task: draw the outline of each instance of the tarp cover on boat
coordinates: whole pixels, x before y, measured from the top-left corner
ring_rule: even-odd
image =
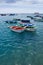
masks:
[[[33,24],[22,24],[25,26],[33,26]]]
[[[30,20],[21,20],[21,22],[26,23],[30,23]]]

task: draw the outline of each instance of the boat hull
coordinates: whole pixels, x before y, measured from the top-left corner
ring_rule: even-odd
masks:
[[[10,29],[15,32],[21,33],[25,30],[16,30]]]
[[[17,29],[19,30],[15,29],[12,29],[12,25],[11,27],[9,27],[12,31],[20,33],[24,31],[26,29],[21,27],[20,28],[23,28],[21,29]],[[18,28],[19,28],[19,27],[18,27]]]
[[[34,21],[36,21],[43,22],[43,19],[40,17],[34,17]]]
[[[36,21],[43,22],[43,19],[34,19],[34,21]]]
[[[29,31],[35,31],[37,29],[33,28],[27,28],[24,30]]]

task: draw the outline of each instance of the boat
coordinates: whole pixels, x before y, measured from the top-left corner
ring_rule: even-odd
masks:
[[[0,14],[2,16],[6,16],[8,14]]]
[[[13,31],[16,32],[20,33],[24,31],[25,29],[25,27],[13,26],[8,27]]]
[[[39,12],[35,12],[34,15],[39,16],[41,14]]]
[[[24,30],[29,31],[35,31],[36,30],[33,24],[26,24],[23,26],[27,28]]]
[[[34,17],[34,21],[36,21],[43,22],[43,18],[41,17]]]
[[[16,23],[16,21],[12,20],[7,20],[4,22],[8,23],[13,24],[11,23]]]
[[[34,26],[30,26],[28,25],[25,30],[28,31],[35,31],[36,30]]]
[[[9,14],[9,16],[14,16],[16,14]]]
[[[26,25],[24,24],[30,24],[30,20],[22,20],[21,19],[20,24]]]
[[[15,22],[20,21],[20,19],[14,18],[13,21],[17,21]]]
[[[13,23],[13,21],[7,20],[4,22],[9,23]]]
[[[16,23],[20,21],[20,19],[14,18],[12,21]]]
[[[33,19],[34,21],[43,22],[43,16],[38,13],[35,13]]]
[[[33,17],[31,16],[27,16],[27,18],[29,18],[33,19]]]
[[[36,30],[34,26],[35,25],[31,23],[30,20],[21,20],[20,25],[22,27],[26,27],[25,30],[28,31],[35,31]]]

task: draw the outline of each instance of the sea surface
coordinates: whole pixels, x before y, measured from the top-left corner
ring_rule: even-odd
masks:
[[[34,32],[28,32],[24,31],[23,33],[16,33],[12,31],[7,27],[13,25],[14,25],[16,24],[11,24],[4,22],[7,20],[12,20],[14,18],[24,18],[25,19],[27,15],[31,15],[34,16],[31,14],[17,14],[19,15],[11,16],[6,15],[8,16],[0,16],[0,65],[43,65],[43,22],[39,22],[32,20],[30,21],[33,22],[36,26],[36,31]]]

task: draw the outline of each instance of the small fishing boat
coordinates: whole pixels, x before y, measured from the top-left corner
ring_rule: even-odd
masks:
[[[39,12],[35,12],[34,15],[39,16],[41,14]]]
[[[16,14],[9,14],[9,16],[14,16]]]
[[[34,21],[43,22],[43,16],[38,13],[35,13],[33,19]]]
[[[2,16],[6,16],[8,14],[0,14]]]
[[[29,18],[33,19],[33,17],[31,16],[27,16],[27,18]]]
[[[25,29],[25,27],[13,26],[8,27],[13,31],[16,32],[20,33],[24,31]]]
[[[18,26],[25,27],[26,27],[25,30],[30,31],[35,31],[36,30],[34,26],[35,25],[31,23],[30,20],[21,20],[20,25]]]
[[[21,20],[20,24],[26,25],[24,24],[30,24],[31,23],[30,20]]]
[[[20,21],[20,19],[16,18],[15,17],[12,21],[16,23]]]
[[[4,21],[7,23],[13,23],[13,21],[9,20]]]
[[[20,21],[20,19],[14,18],[13,21],[17,21],[15,22]]]
[[[36,21],[43,22],[43,18],[41,17],[34,17],[34,21]]]
[[[35,31],[36,30],[34,26],[27,26],[25,30],[28,31]]]
[[[36,30],[33,24],[26,24],[23,26],[27,28],[24,30],[29,31],[35,31]]]
[[[17,23],[13,20],[7,20],[4,22],[12,24],[13,23]]]

